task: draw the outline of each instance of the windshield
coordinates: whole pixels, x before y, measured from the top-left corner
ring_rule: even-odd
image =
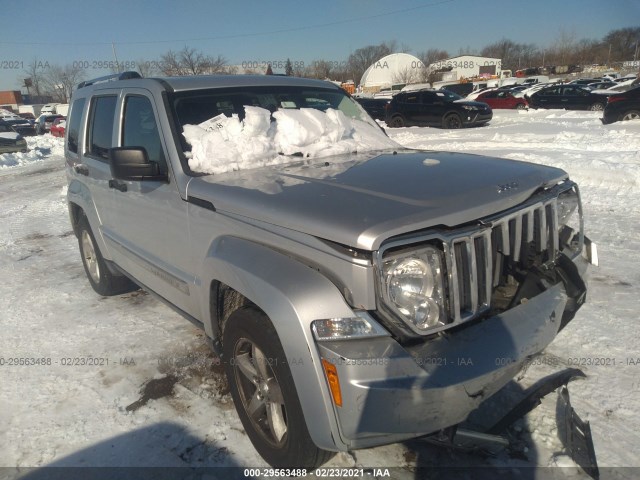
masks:
[[[196,125],[223,114],[229,118],[236,114],[241,121],[245,116],[245,106],[258,107],[268,110],[272,113],[281,110],[311,108],[325,112],[329,109],[341,110],[348,118],[364,121],[372,125],[377,125],[360,105],[340,90],[302,87],[255,86],[250,87],[203,90],[177,93],[173,95],[171,101],[175,117],[181,132],[185,125]],[[183,139],[183,150],[189,151],[190,147]]]
[[[339,89],[292,86],[257,86],[247,87],[202,90],[170,94],[169,100],[176,122],[182,148],[190,170],[201,173],[222,173],[290,162],[293,158],[314,158],[396,148],[397,144],[389,139],[381,128],[369,116],[360,105]]]
[[[463,99],[461,98],[464,98],[457,94],[445,89],[441,89],[436,92],[437,95],[440,96],[444,95],[445,99],[450,102],[453,101]]]

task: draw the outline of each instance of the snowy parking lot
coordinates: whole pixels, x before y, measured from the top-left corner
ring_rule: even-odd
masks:
[[[0,155],[0,269],[3,273],[0,300],[0,467],[79,466],[246,467],[267,466],[251,445],[234,410],[220,364],[209,351],[201,332],[143,290],[106,299],[95,294],[86,279],[68,217],[62,140],[47,136],[28,138],[30,153]],[[563,367],[580,367],[588,378],[570,383],[572,406],[591,425],[597,457],[605,478],[634,478],[640,470],[640,335],[637,313],[640,293],[640,120],[602,126],[597,112],[531,111],[496,111],[488,127],[454,130],[415,127],[387,130],[390,137],[402,145],[413,148],[475,153],[561,167],[580,185],[585,214],[585,232],[599,247],[600,266],[592,269],[588,302],[539,359],[520,376],[524,385]],[[395,478],[414,478],[415,467],[486,466],[572,466],[572,462],[562,454],[554,418],[555,401],[546,401],[521,423],[526,454],[519,458],[451,452],[415,441],[336,455],[328,466],[392,467]]]

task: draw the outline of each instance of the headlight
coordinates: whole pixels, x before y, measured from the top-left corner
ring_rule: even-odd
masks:
[[[443,325],[446,321],[445,316],[442,262],[442,254],[437,248],[427,247],[413,252],[391,256],[383,261],[384,294],[386,302],[399,314],[412,329],[419,333],[424,333],[430,329]]]
[[[579,193],[575,187],[560,194],[557,203],[557,209],[559,233],[559,243],[561,249],[568,249],[570,256],[581,253],[583,239],[582,234],[582,220]]]
[[[462,108],[466,110],[473,111],[478,111],[479,109],[479,108],[475,106],[463,105],[462,104]]]

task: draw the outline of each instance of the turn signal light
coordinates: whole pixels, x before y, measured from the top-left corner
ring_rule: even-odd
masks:
[[[333,400],[334,404],[339,407],[343,406],[342,405],[342,398],[338,374],[337,371],[336,366],[330,362],[322,358],[322,363]]]

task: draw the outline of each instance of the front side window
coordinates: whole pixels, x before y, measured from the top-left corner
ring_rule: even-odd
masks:
[[[117,97],[114,95],[110,96],[95,97],[92,101],[89,122],[89,133],[87,137],[87,143],[86,150],[89,155],[102,159],[108,160],[109,150],[111,148],[114,119]]]
[[[158,164],[161,173],[166,173],[166,161],[152,105],[149,99],[143,96],[127,96],[125,100],[121,140],[122,147],[141,147],[145,148],[149,160]]]

